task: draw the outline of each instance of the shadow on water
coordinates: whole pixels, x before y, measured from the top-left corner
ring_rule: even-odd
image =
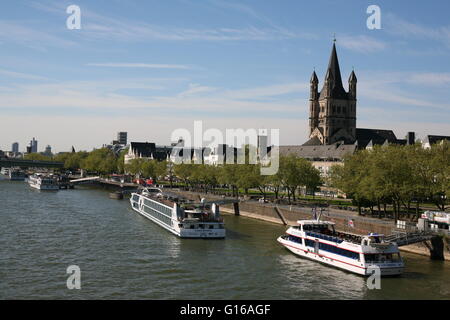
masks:
[[[405,271],[402,275],[398,277],[398,278],[413,279],[425,279],[427,278],[426,274],[422,273],[423,272],[409,271]]]
[[[251,238],[252,236],[241,232],[229,229],[225,223],[226,235],[226,239],[237,239],[239,240]]]

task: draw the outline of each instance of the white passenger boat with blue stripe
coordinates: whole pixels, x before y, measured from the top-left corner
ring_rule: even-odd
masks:
[[[225,231],[223,219],[220,215],[218,204],[204,202],[196,204],[173,193],[164,192],[158,188],[144,188],[142,191],[131,194],[130,202],[133,209],[143,216],[147,218],[165,229],[182,238],[225,238]]]
[[[295,254],[304,257],[332,266],[365,276],[371,275],[379,270],[381,276],[388,276],[399,275],[403,272],[404,266],[398,247],[396,243],[386,242],[383,239],[383,235],[372,233],[366,236],[357,235],[348,233],[334,231],[334,222],[326,221],[322,221],[318,220],[299,220],[297,226],[291,226],[286,232],[286,234],[279,237],[277,241]]]

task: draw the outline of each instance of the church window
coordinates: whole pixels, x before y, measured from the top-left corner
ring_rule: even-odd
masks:
[[[337,111],[339,114],[341,112],[341,108],[342,107],[338,106]]]
[[[345,115],[346,111],[346,108],[344,106],[343,108],[343,112]]]

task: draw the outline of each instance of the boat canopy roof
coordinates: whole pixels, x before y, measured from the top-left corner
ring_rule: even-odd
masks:
[[[300,225],[334,225],[335,223],[330,221],[312,220],[299,220],[296,222]]]

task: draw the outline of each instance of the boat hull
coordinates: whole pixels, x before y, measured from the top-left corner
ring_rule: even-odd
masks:
[[[25,177],[9,177],[9,180],[12,181],[24,181],[25,179]]]
[[[59,187],[58,186],[44,185],[33,184],[29,184],[30,187],[38,190],[47,191],[58,191],[59,189]]]

